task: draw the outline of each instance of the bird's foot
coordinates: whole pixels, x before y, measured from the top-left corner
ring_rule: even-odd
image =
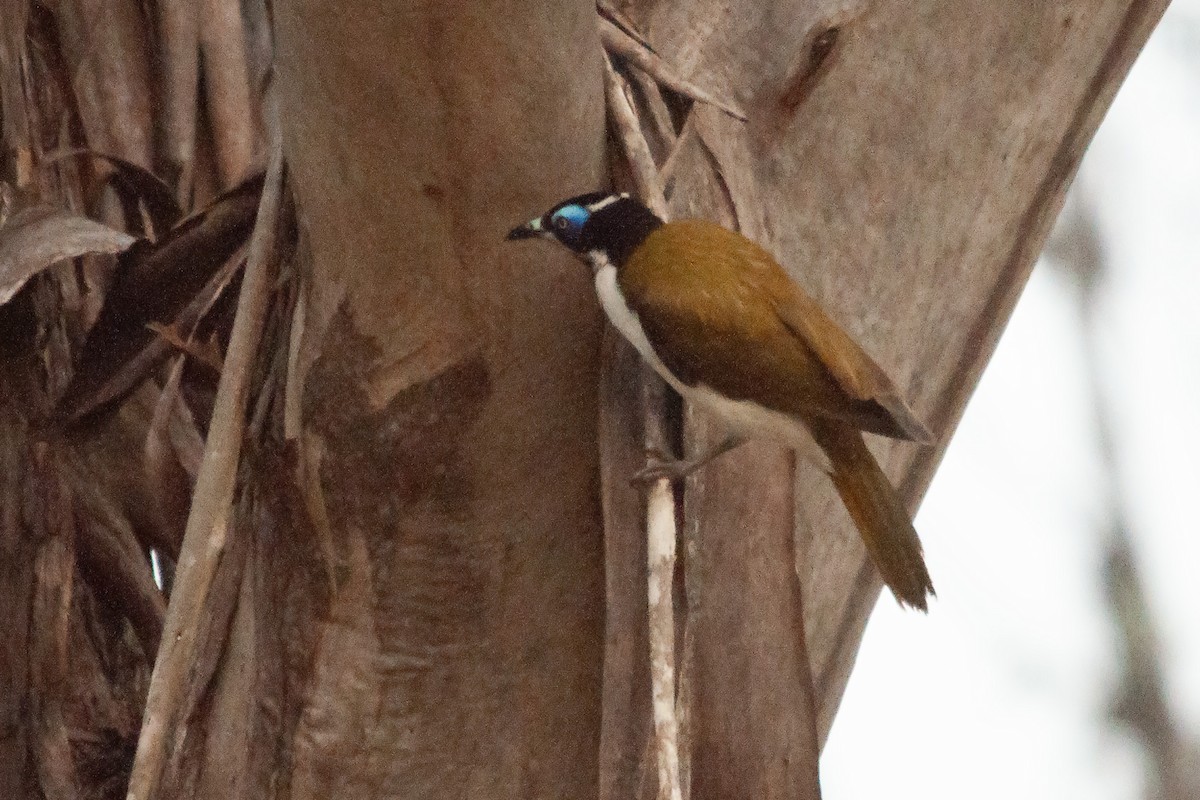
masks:
[[[648,485],[659,479],[665,478],[671,481],[681,480],[720,455],[740,446],[745,440],[741,434],[734,433],[728,435],[700,454],[689,459],[676,459],[657,448],[648,448],[646,452],[647,466],[638,471],[631,479],[631,483],[638,485]]]
[[[673,481],[681,480],[696,469],[698,465],[694,460],[676,459],[657,448],[649,448],[646,452],[647,465],[633,475],[630,482],[635,485],[646,486],[664,478]]]

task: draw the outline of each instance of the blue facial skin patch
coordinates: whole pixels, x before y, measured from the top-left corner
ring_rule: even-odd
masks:
[[[559,209],[550,219],[550,225],[552,230],[566,245],[571,246],[575,244],[582,232],[583,228],[591,214],[586,208],[580,205],[574,204]]]

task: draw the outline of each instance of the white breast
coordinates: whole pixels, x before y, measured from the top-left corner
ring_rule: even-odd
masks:
[[[627,304],[617,284],[615,267],[599,254],[588,254],[596,268],[595,283],[598,298],[610,321],[662,378],[687,400],[703,408],[733,432],[750,437],[774,441],[794,449],[804,458],[826,471],[830,468],[828,457],[815,443],[804,424],[789,415],[769,409],[752,401],[729,399],[703,384],[689,387],[672,374],[653,349],[636,314]]]
[[[616,276],[616,268],[610,263],[606,263],[597,269],[595,276],[595,285],[601,305],[613,325],[635,348],[653,369],[677,391],[686,397],[691,389],[676,378],[656,354],[646,336],[637,315],[630,309],[617,285]]]

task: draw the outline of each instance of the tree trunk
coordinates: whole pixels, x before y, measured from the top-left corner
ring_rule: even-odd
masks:
[[[301,347],[302,425],[296,441],[304,469],[317,476],[333,564],[310,551],[299,563],[271,563],[266,580],[283,585],[290,570],[333,575],[329,599],[263,604],[255,628],[274,628],[285,611],[284,651],[293,632],[305,637],[304,658],[285,660],[281,680],[300,692],[281,732],[290,796],[580,797],[595,796],[604,613],[596,440],[596,393],[600,321],[584,272],[560,257],[507,250],[502,239],[510,224],[562,194],[604,182],[603,92],[597,69],[581,69],[570,40],[599,60],[594,9],[579,2],[542,21],[515,5],[449,12],[441,7],[402,11],[385,4],[332,15],[322,3],[277,5],[279,102],[288,157],[311,259],[311,282]]]

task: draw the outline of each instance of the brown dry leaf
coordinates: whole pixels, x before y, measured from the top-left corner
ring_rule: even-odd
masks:
[[[76,373],[55,409],[55,417],[63,422],[76,423],[114,406],[131,392],[163,362],[174,350],[171,342],[155,333],[148,325],[139,330],[146,336],[139,338],[140,346],[127,353],[123,349],[118,355],[94,360],[81,359]],[[175,318],[175,325],[183,327],[194,327],[235,280],[245,261],[239,251],[232,256]]]
[[[263,182],[263,175],[259,173],[219,196],[206,208],[183,221],[153,247],[124,259],[106,305],[106,311],[118,301],[131,303],[131,308],[113,309],[114,315],[141,314],[143,319],[170,320],[170,310],[182,307],[228,257],[246,241],[253,226]]]
[[[187,474],[190,481],[194,483],[202,461],[204,448],[204,440],[196,421],[181,392],[176,394],[168,424],[168,434],[177,459]]]
[[[149,322],[146,327],[155,333],[180,352],[191,356],[220,374],[223,367],[223,361],[216,340],[198,341],[193,338],[185,336],[175,324],[166,325],[156,322]]]
[[[43,167],[63,159],[84,157],[91,160],[104,180],[111,181],[124,193],[142,202],[152,222],[156,237],[173,227],[183,217],[183,212],[172,191],[165,181],[153,172],[140,165],[117,156],[96,151],[89,148],[71,148],[48,155],[42,162]],[[96,161],[105,168],[97,167]]]
[[[607,0],[597,0],[597,11],[600,17],[614,24],[623,32],[647,50],[655,52],[649,41],[638,29],[636,25],[625,12],[615,6]]]
[[[94,253],[116,254],[126,251],[137,241],[128,234],[71,212],[42,205],[17,210],[0,230],[0,306],[8,302],[30,278],[60,261]]]
[[[159,645],[166,612],[166,602],[154,581],[149,562],[130,523],[110,501],[77,477],[74,485],[79,488],[81,509],[85,512],[78,529],[76,545],[80,570],[93,588],[130,621],[148,662],[152,662]]]
[[[180,387],[185,357],[179,356],[171,368],[168,379],[159,395],[146,436],[143,453],[143,466],[147,482],[161,500],[159,516],[165,539],[174,545],[167,552],[173,558],[177,558],[185,527],[193,486],[193,479],[185,467],[171,439],[170,430],[180,395]]]
[[[185,220],[157,243],[144,243],[127,251],[121,258],[114,282],[99,318],[85,341],[74,376],[56,407],[55,417],[74,422],[123,398],[171,353],[170,345],[146,326],[152,322],[177,324],[181,330],[191,330],[230,281],[242,260],[238,254],[253,226],[262,183],[261,173],[221,196],[208,209]]]

